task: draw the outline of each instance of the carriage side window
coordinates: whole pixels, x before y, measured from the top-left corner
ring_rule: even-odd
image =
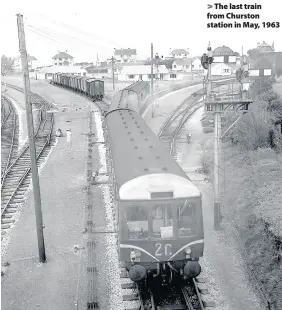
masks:
[[[173,236],[173,214],[171,206],[167,204],[159,204],[161,205],[156,205],[152,210],[152,217],[153,233],[153,237],[156,238],[172,238]]]
[[[127,219],[128,235],[129,239],[143,239],[148,238],[148,208],[143,206],[133,206],[127,208]]]
[[[186,201],[178,206],[177,211],[178,231],[178,235],[181,236],[185,236],[196,235],[196,230],[197,224],[196,219],[197,221],[196,214],[196,205],[194,202],[190,202]]]

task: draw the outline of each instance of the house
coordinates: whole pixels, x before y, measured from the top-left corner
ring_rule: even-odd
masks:
[[[190,73],[192,69],[193,72],[201,72],[205,69],[202,66],[201,61],[201,57],[196,57],[192,58],[192,60],[191,67],[189,67],[189,71]]]
[[[136,56],[137,54],[136,49],[132,49],[128,48],[129,49],[115,49],[114,55],[115,59],[116,62],[120,63],[135,62],[136,60]]]
[[[87,72],[87,76],[89,76],[97,78],[112,78],[112,64],[110,65],[106,65],[108,64],[102,62],[100,63],[104,65],[102,66],[94,66],[88,67],[86,68]],[[114,64],[114,74],[115,76],[121,73],[122,65],[120,64]]]
[[[28,55],[28,69],[31,70],[35,69],[37,66],[37,59],[33,56]],[[21,71],[22,69],[21,57],[20,56],[15,58],[13,66],[15,71]]]
[[[256,51],[260,53],[266,53],[273,52],[275,51],[274,47],[274,43],[273,41],[272,45],[267,44],[264,40],[262,43],[257,43],[257,46]]]
[[[120,74],[118,74],[118,80],[123,81],[136,81],[141,80],[146,81],[150,81],[151,77],[151,66],[149,65],[137,65],[133,66],[123,66],[121,70]],[[154,65],[153,77],[154,79],[167,80],[179,80],[184,79],[182,75],[175,72],[169,72],[165,65],[159,65],[158,67]]]
[[[191,71],[191,66],[192,58],[177,58],[173,61],[172,65],[172,69],[173,71],[188,72],[190,67],[190,73]]]
[[[189,49],[185,50],[187,49],[175,49],[171,51],[170,54],[175,58],[187,58],[189,55]]]
[[[68,51],[62,52],[58,51],[58,53],[54,56],[52,58],[52,62],[54,66],[73,66],[73,57],[66,52]]]
[[[214,59],[212,64],[211,65],[211,75],[214,76],[229,76],[235,74],[236,70],[240,67],[240,63],[238,63],[238,58],[237,54],[239,53],[235,53],[228,47],[223,45],[223,46],[217,48],[213,50],[213,57]]]
[[[44,67],[40,68],[40,69],[30,73],[30,77],[36,79],[52,79],[52,75],[56,73],[61,73],[75,75],[84,76],[88,76],[87,73],[86,69],[83,68],[78,66],[61,66],[55,65],[57,66],[52,66]]]

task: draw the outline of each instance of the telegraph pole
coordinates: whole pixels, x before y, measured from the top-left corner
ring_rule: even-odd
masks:
[[[24,86],[24,91],[26,107],[26,112],[28,128],[29,143],[31,164],[32,179],[34,196],[35,211],[37,232],[38,245],[39,255],[39,259],[42,263],[46,262],[46,257],[44,241],[43,230],[43,224],[41,204],[41,200],[39,179],[37,167],[37,162],[35,145],[34,136],[34,130],[32,110],[32,106],[30,102],[30,83],[29,76],[27,55],[25,37],[23,19],[23,15],[17,14],[18,37],[19,39],[19,49],[21,57],[23,74]]]
[[[151,43],[151,97],[153,101],[153,98],[154,91],[153,86],[154,88],[153,82],[153,75],[154,71],[153,64],[153,43]],[[152,102],[152,118],[154,118],[154,102]]]
[[[114,75],[114,59],[113,55],[111,59],[112,67],[112,76],[113,86],[113,90],[115,90],[115,86],[114,77],[115,73]]]

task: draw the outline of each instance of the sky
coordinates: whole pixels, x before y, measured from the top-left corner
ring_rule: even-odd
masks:
[[[96,62],[98,56],[100,61],[110,58],[114,53],[114,48],[137,48],[137,58],[142,59],[150,57],[150,44],[154,43],[154,53],[168,57],[170,49],[181,48],[189,48],[191,56],[201,55],[206,52],[209,40],[213,49],[223,45],[230,47],[234,51],[241,53],[243,45],[244,52],[257,46],[258,42],[265,41],[269,44],[275,43],[275,51],[282,51],[282,0],[248,0],[244,2],[240,0],[214,2],[207,0],[176,0],[172,1],[148,0],[137,1],[133,0],[85,0],[81,1],[63,0],[57,1],[13,0],[1,2],[0,17],[1,40],[0,53],[12,57],[19,56],[17,25],[17,12],[23,15],[28,55],[36,56],[39,65],[51,65],[53,56],[59,51],[66,51],[73,56],[75,62],[89,61]],[[207,23],[220,21],[215,19],[207,20],[207,12],[214,14],[224,14],[231,12],[238,14],[252,13],[261,15],[259,20],[248,20],[254,23],[260,23],[260,29],[239,29],[207,28]],[[213,3],[230,4],[262,4],[262,10],[224,10],[208,9],[207,4],[215,5]],[[263,28],[261,22],[280,22],[280,28]],[[225,18],[222,22],[229,23],[236,21],[241,23],[245,20],[229,20]]]

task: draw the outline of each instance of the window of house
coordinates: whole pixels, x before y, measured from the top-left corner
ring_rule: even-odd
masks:
[[[148,78],[151,79],[151,74],[148,74]]]
[[[60,61],[62,61],[62,58],[59,58]]]
[[[132,79],[136,76],[134,75],[130,75],[128,76],[130,80],[131,79]]]
[[[187,68],[190,66],[186,65],[186,69]]]
[[[224,69],[223,72],[228,73],[229,71],[229,69]]]
[[[177,68],[177,65],[174,65],[174,68]]]
[[[142,75],[139,75],[139,80],[143,80]]]
[[[54,64],[57,65],[57,63]]]
[[[127,61],[127,59],[124,59],[125,64]]]
[[[187,56],[187,54],[185,54],[183,55]]]
[[[170,78],[176,78],[176,74],[170,74]]]

